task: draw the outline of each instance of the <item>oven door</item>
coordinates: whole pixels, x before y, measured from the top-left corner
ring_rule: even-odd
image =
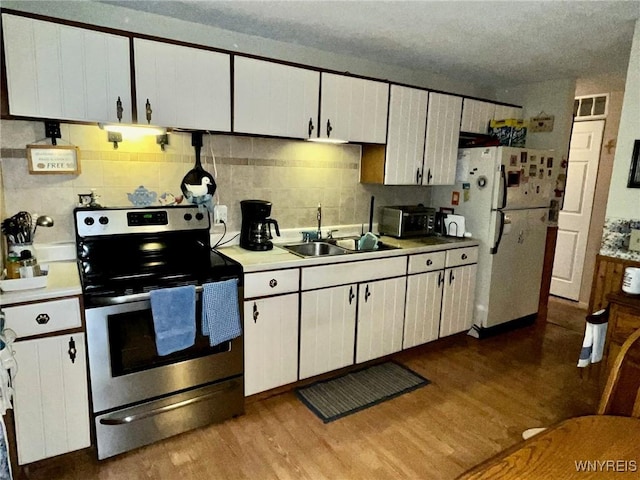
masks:
[[[113,305],[91,308],[85,310],[91,387],[94,413],[129,405],[238,376],[243,375],[243,343],[241,337],[214,347],[209,346],[209,338],[202,335],[200,322],[201,314],[201,301],[198,293],[196,313],[197,331],[195,345],[187,349],[164,356],[157,355],[150,303],[149,299],[121,303],[122,299],[115,300]]]

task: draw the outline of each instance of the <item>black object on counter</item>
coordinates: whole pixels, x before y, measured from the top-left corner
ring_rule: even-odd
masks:
[[[373,226],[374,207],[375,197],[371,195],[370,204],[369,224],[369,232],[372,232]]]
[[[203,143],[203,131],[192,132],[192,145],[195,149],[195,166],[186,174],[181,183],[181,189],[186,199],[194,197],[203,197],[207,194],[212,195],[216,192],[216,184],[213,176],[202,167],[201,160],[201,150]]]
[[[240,238],[240,247],[248,250],[261,251],[271,250],[273,247],[271,231],[271,225],[273,225],[277,236],[280,236],[279,227],[276,220],[268,218],[271,212],[272,203],[262,200],[244,200],[240,202],[241,206],[242,220]]]

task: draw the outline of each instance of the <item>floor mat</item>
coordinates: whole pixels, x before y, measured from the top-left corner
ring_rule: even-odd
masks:
[[[387,362],[348,373],[332,379],[317,382],[311,385],[294,390],[299,399],[325,423],[333,421],[429,384],[429,380],[407,368],[395,362]]]

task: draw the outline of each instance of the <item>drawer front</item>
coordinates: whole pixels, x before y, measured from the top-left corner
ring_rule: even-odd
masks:
[[[408,274],[422,273],[442,269],[445,267],[446,251],[438,251],[440,252],[434,252],[412,255],[409,258]]]
[[[611,341],[622,345],[631,334],[640,327],[640,317],[637,310],[621,305],[613,305],[611,310],[612,316],[610,323],[611,333]]]
[[[446,267],[453,267],[470,264],[477,263],[478,259],[478,247],[469,247],[465,248],[453,249],[447,251],[446,262]]]
[[[343,263],[304,268],[302,271],[302,290],[321,288],[362,282],[405,275],[406,273],[406,256],[402,256],[375,260]]]
[[[286,293],[297,292],[299,288],[299,269],[293,269],[291,270],[282,270],[253,273],[245,275],[244,293],[245,299],[266,296],[271,296]]]
[[[44,334],[62,330],[81,327],[81,317],[79,301],[76,297],[67,299],[30,304],[4,308],[6,319],[6,328],[9,328],[16,332],[18,338],[28,336]]]

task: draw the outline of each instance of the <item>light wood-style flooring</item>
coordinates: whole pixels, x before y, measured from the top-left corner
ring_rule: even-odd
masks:
[[[245,415],[218,425],[207,427],[98,463],[88,451],[65,457],[63,461],[29,467],[26,477],[34,480],[149,479],[195,480],[214,479],[427,479],[453,479],[471,467],[521,440],[521,432],[527,428],[549,425],[566,418],[595,412],[599,392],[596,377],[581,379],[576,364],[582,340],[582,333],[558,325],[541,323],[482,341],[460,334],[398,355],[394,358],[431,380],[430,385],[350,416],[325,425],[289,392],[248,403]]]
[[[551,296],[549,298],[547,321],[581,333],[585,332],[585,319],[587,315],[587,309],[586,305],[559,297]]]

